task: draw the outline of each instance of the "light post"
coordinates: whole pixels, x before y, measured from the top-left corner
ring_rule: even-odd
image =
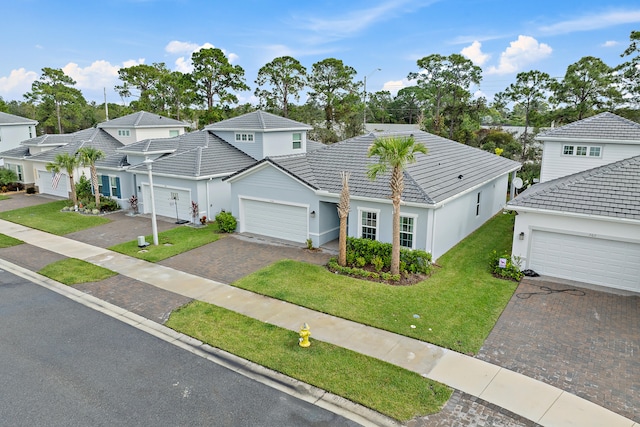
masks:
[[[158,238],[157,223],[155,206],[154,193],[153,181],[152,174],[152,165],[153,161],[148,157],[146,157],[143,163],[147,165],[150,190],[151,211],[152,217],[152,227],[153,243],[156,247],[158,244]]]
[[[372,76],[375,72],[380,71],[381,71],[381,68],[376,68],[370,73],[368,77],[365,74],[364,79],[364,104],[363,125],[364,131],[366,134],[367,113],[367,78]]]

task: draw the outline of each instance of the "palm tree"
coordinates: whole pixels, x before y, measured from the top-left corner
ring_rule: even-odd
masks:
[[[421,143],[417,143],[412,135],[408,137],[388,137],[376,139],[369,149],[368,156],[379,156],[379,162],[369,165],[368,176],[371,180],[375,180],[379,174],[386,173],[388,167],[392,169],[390,184],[393,209],[392,246],[391,273],[395,275],[399,274],[400,262],[400,209],[401,197],[404,187],[404,170],[407,165],[416,161],[415,153],[421,153],[426,154],[428,149]]]
[[[82,147],[76,153],[79,157],[79,162],[85,167],[89,166],[90,170],[91,178],[95,199],[96,209],[100,209],[100,195],[98,183],[98,177],[96,168],[95,163],[105,157],[104,153],[100,150],[93,147]]]
[[[349,191],[348,182],[351,173],[343,171],[341,172],[342,186],[340,201],[337,208],[340,221],[339,244],[339,251],[338,264],[343,267],[346,266],[346,250],[347,228],[347,220],[350,209]]]
[[[76,168],[79,164],[78,158],[76,156],[72,156],[68,153],[56,154],[53,162],[46,164],[46,170],[52,172],[56,173],[60,173],[64,169],[66,171],[69,177],[71,188],[72,199],[75,207],[78,204],[75,185],[74,177],[74,173]]]

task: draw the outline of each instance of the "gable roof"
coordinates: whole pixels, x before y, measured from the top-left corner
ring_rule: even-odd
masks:
[[[38,121],[11,114],[3,112],[0,112],[0,125],[37,125]]]
[[[232,118],[208,125],[204,128],[215,131],[243,131],[264,132],[290,130],[312,130],[312,126],[259,110],[236,117]]]
[[[631,158],[534,185],[509,202],[506,206],[517,211],[521,208],[559,212],[565,212],[606,217],[640,220],[640,155]]]
[[[574,139],[585,141],[589,140],[603,142],[612,141],[640,144],[640,124],[624,118],[609,112],[604,112],[579,121],[574,122],[558,128],[554,128],[540,134],[536,138],[537,140],[546,141]]]
[[[101,129],[92,128],[65,135],[67,138],[67,143],[56,148],[30,156],[30,160],[45,162],[53,162],[57,154],[67,153],[73,156],[81,147],[92,147],[102,151],[106,157],[115,152],[117,148],[122,147],[122,143]]]
[[[188,127],[186,123],[174,119],[143,111],[139,111],[128,115],[111,120],[103,122],[97,125],[98,128],[132,128],[181,127]]]
[[[338,195],[342,188],[340,171],[352,172],[349,182],[350,196],[355,196],[382,199],[390,197],[389,181],[390,173],[379,176],[375,183],[367,177],[368,165],[375,163],[377,159],[368,157],[369,148],[377,138],[392,136],[414,136],[416,142],[423,143],[428,149],[427,155],[416,154],[416,163],[408,165],[404,173],[405,178],[403,196],[405,202],[435,204],[474,188],[507,173],[517,170],[521,167],[519,163],[476,148],[421,131],[412,132],[372,133],[356,137],[300,155],[272,157],[264,160],[283,170],[317,190],[324,190]]]
[[[178,177],[197,178],[224,175],[228,175],[254,164],[254,159],[207,130],[202,130],[183,135],[177,138],[171,138],[176,143],[180,142],[180,146],[176,145],[176,152],[156,159],[153,164],[153,174],[163,174]],[[134,171],[141,170],[146,171],[148,167],[142,163],[128,169]]]

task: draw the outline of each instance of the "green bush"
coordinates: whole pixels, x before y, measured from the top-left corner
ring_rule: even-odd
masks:
[[[79,201],[82,201],[83,204],[88,204],[91,200],[95,200],[94,196],[92,192],[92,186],[90,181],[83,173],[76,185],[76,195]]]
[[[372,265],[378,271],[385,269],[389,269],[391,265],[392,244],[380,242],[375,240],[347,237],[347,264],[351,266],[362,267],[366,265]],[[400,256],[400,271],[403,272],[421,274],[428,274],[431,272],[432,260],[431,254],[421,250],[412,250],[401,247]]]
[[[500,254],[494,250],[489,257],[489,262],[490,272],[497,277],[515,281],[520,281],[524,275],[520,268],[520,259],[505,253]],[[506,259],[506,265],[504,268],[500,267],[500,258]]]
[[[234,216],[230,213],[223,210],[215,216],[215,221],[218,225],[218,229],[222,232],[229,233],[234,232],[237,226],[237,222]]]
[[[18,180],[17,174],[12,170],[5,168],[0,168],[0,186],[5,186]]]

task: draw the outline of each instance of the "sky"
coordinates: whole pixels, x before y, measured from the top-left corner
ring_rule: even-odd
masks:
[[[517,73],[538,69],[560,79],[569,65],[586,56],[595,56],[612,67],[626,61],[621,55],[629,45],[631,31],[640,30],[640,2],[636,0],[528,0],[416,0],[284,1],[250,0],[223,1],[209,0],[4,0],[0,19],[0,95],[5,101],[22,100],[44,67],[60,68],[73,78],[87,100],[101,104],[105,98],[112,103],[124,103],[113,87],[119,83],[117,69],[133,65],[164,62],[170,70],[191,71],[190,55],[204,46],[221,48],[233,64],[241,66],[251,90],[237,94],[241,103],[258,103],[253,94],[258,69],[276,57],[288,55],[297,59],[310,71],[313,63],[329,58],[338,58],[358,72],[356,79],[367,84],[367,93],[386,89],[393,93],[415,83],[406,79],[409,73],[419,71],[416,60],[432,54],[463,54],[483,69],[483,81],[471,91],[489,99],[515,81]]]

